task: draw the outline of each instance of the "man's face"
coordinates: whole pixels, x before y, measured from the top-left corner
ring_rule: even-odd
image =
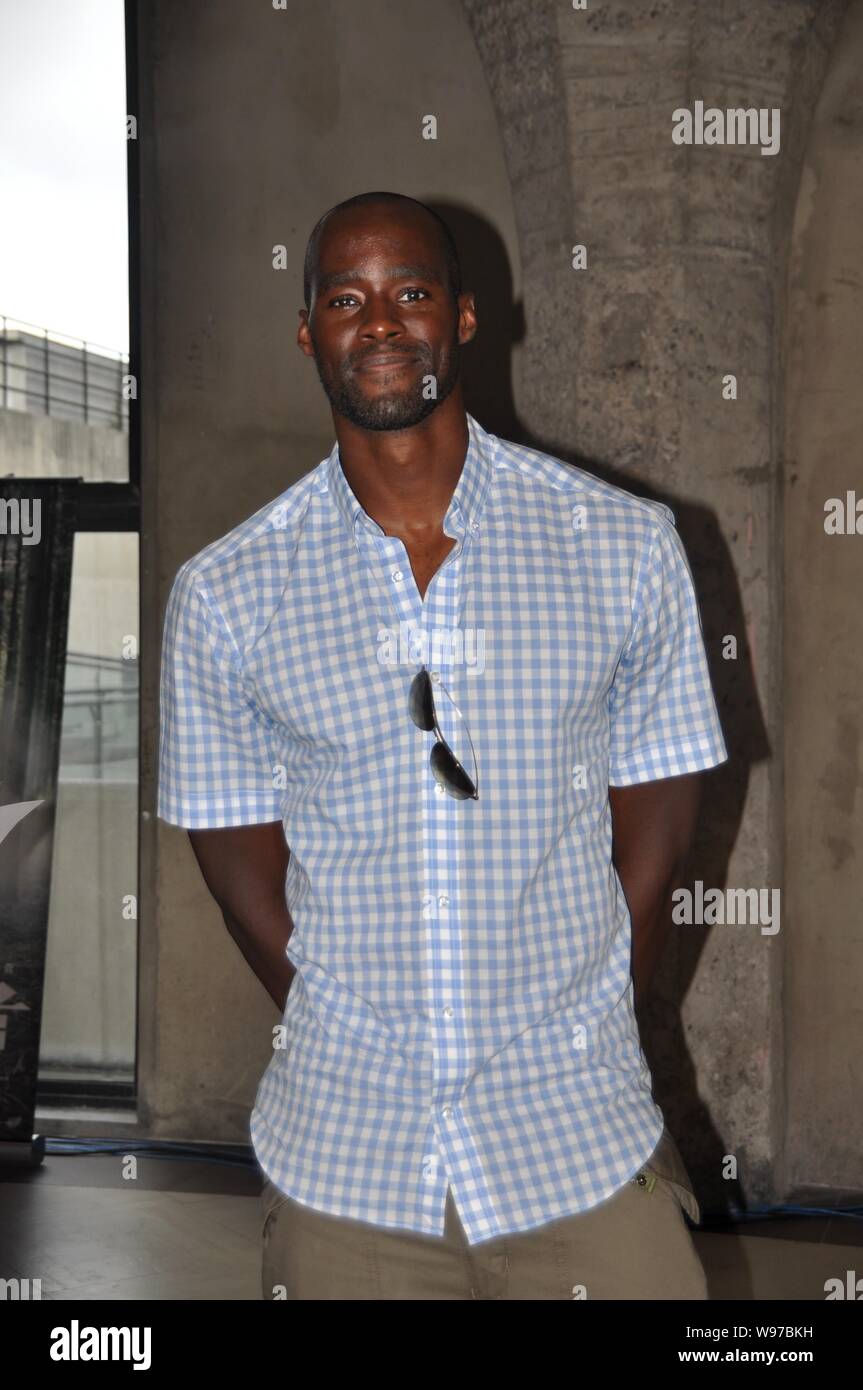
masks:
[[[313,356],[321,382],[333,409],[362,430],[404,430],[419,424],[451,393],[459,378],[459,347],[475,334],[472,295],[461,295],[457,304],[449,285],[444,254],[433,225],[423,215],[371,206],[336,215],[324,226],[319,248],[316,286],[310,312],[302,310],[298,341],[303,351]]]

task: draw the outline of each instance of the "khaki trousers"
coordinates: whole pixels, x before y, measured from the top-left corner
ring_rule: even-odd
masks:
[[[320,1212],[294,1200],[267,1181],[262,1193],[262,1292],[266,1300],[561,1300],[707,1300],[705,1274],[683,1214],[699,1223],[700,1210],[678,1148],[666,1127],[652,1156],[635,1177],[597,1207],[531,1229],[469,1246],[449,1191],[443,1237],[377,1226]]]

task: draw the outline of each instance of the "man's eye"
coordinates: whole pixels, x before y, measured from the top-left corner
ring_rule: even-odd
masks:
[[[329,307],[339,307],[347,301],[357,302],[356,297],[350,293],[346,293],[335,297],[329,301]],[[429,292],[421,287],[409,287],[400,293],[400,297],[404,295],[413,295],[426,297],[430,297]]]

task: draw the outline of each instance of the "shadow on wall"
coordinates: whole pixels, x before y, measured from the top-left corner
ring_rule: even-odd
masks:
[[[560,440],[542,437],[524,427],[518,419],[512,387],[512,352],[526,335],[524,307],[513,299],[513,279],[506,247],[493,226],[471,210],[437,199],[425,199],[449,224],[460,251],[463,288],[475,291],[478,322],[477,337],[463,351],[463,378],[466,408],[491,432],[558,457],[636,495],[662,501],[672,508],[691,566],[700,607],[711,676],[730,761],[705,775],[703,801],[697,836],[681,883],[725,888],[730,856],[740,830],[752,766],[769,758],[771,752],[755,682],[744,607],[731,556],[716,515],[702,504],[650,488],[643,479],[582,455]],[[683,932],[673,930],[649,1000],[640,1020],[644,1048],[654,1079],[654,1093],[685,1156],[688,1146],[699,1173],[717,1174],[714,1183],[697,1183],[704,1209],[725,1209],[730,1199],[739,1206],[747,1205],[739,1184],[721,1180],[719,1158],[727,1149],[699,1095],[694,1066],[686,1046],[680,1012],[710,933],[724,928],[690,926]],[[748,1195],[758,1200],[769,1196],[771,1175],[748,1163],[742,1146],[737,1145],[740,1168],[748,1174]],[[724,661],[720,651],[724,634],[738,636],[737,660]],[[724,1078],[730,1092],[739,1089],[739,1077]],[[733,1002],[716,1000],[717,1010]],[[697,1149],[686,1141],[697,1135]]]

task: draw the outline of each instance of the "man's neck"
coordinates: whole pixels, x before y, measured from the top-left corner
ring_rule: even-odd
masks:
[[[455,391],[419,425],[400,431],[366,431],[354,425],[344,417],[334,413],[334,423],[343,473],[361,505],[387,534],[424,539],[441,532],[443,520],[462,472],[469,442],[468,424],[460,391]]]

